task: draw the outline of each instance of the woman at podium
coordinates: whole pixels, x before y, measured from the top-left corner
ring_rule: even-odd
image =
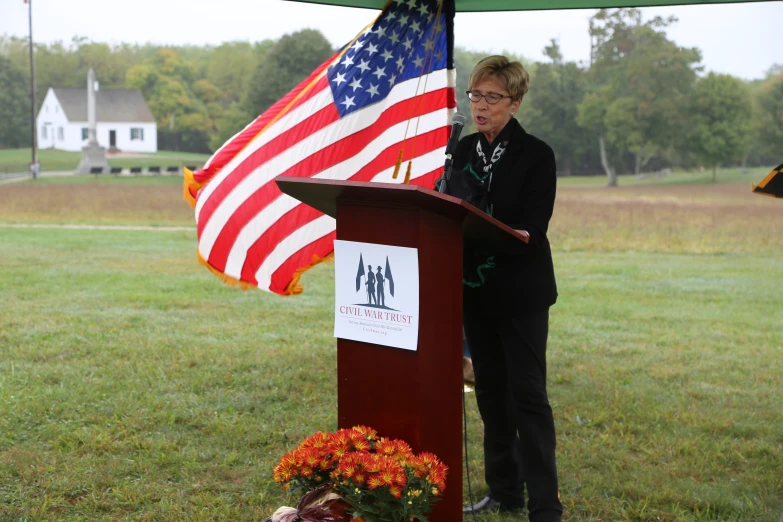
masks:
[[[529,74],[519,62],[510,62],[505,56],[488,56],[476,65],[470,76],[468,96],[471,115],[478,132],[462,139],[454,156],[452,176],[447,186],[447,192],[471,201],[500,221],[528,236],[528,242],[518,254],[466,251],[464,261],[464,327],[473,365],[477,403],[484,423],[485,476],[490,494],[477,504],[464,508],[467,513],[499,510],[512,511],[528,506],[530,522],[560,522],[563,509],[559,499],[555,454],[556,443],[554,421],[546,390],[546,351],[550,306],[556,302],[557,292],[547,229],[553,211],[556,189],[555,156],[550,146],[525,131],[514,117],[529,86]]]

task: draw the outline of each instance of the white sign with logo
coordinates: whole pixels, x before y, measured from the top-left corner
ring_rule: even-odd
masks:
[[[334,240],[335,275],[335,320],[334,337],[411,350],[417,350],[419,317],[419,277],[417,249],[376,244]]]

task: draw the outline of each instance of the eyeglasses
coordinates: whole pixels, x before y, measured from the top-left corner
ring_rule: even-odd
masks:
[[[488,104],[495,104],[499,102],[504,98],[512,98],[512,96],[505,96],[500,94],[494,93],[481,94],[479,91],[466,91],[466,93],[471,102],[478,103],[483,96]]]

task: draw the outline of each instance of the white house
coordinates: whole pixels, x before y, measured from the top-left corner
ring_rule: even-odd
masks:
[[[136,90],[110,89],[96,91],[96,136],[98,143],[108,151],[148,152],[157,152],[157,129],[155,120],[140,92]],[[88,142],[87,88],[49,88],[37,118],[39,148],[51,148],[70,151],[80,151]]]

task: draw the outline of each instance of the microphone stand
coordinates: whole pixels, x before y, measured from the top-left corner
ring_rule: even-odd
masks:
[[[441,179],[441,182],[438,189],[440,193],[445,193],[447,186],[448,182],[450,179],[452,171],[452,157],[450,153],[446,158],[444,166],[444,173]]]
[[[457,150],[459,141],[459,137],[467,120],[465,116],[459,113],[454,113],[452,120],[452,128],[450,137],[446,149],[446,158],[444,168],[444,173],[441,178],[441,182],[438,188],[440,193],[445,193],[449,181],[452,173],[453,154],[455,154]]]

